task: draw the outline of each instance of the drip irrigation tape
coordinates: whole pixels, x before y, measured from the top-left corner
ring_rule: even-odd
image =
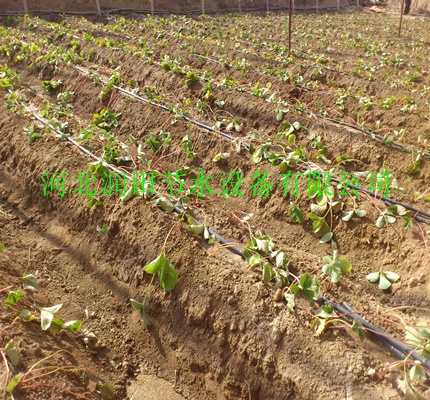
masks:
[[[403,358],[410,356],[421,363],[425,367],[430,370],[430,361],[414,351],[403,343],[387,335],[385,332],[371,324],[365,320],[355,312],[347,302],[343,302],[342,304],[349,316],[358,320],[363,326],[376,333],[378,338],[385,343],[393,347],[400,353],[404,355]]]
[[[404,359],[409,356],[421,362],[426,368],[430,369],[430,362],[423,357],[413,351],[408,347],[390,336],[383,331],[364,320],[364,319],[355,313],[347,303],[343,303],[344,307],[337,304],[320,295],[318,299],[319,302],[331,304],[336,311],[345,316],[350,318],[354,318],[361,322],[363,326],[377,333],[380,340],[391,349],[391,351],[399,358]],[[92,153],[70,137],[66,139],[85,154],[98,161],[115,173],[126,175],[128,179],[132,179],[130,175],[122,171],[107,163]],[[210,229],[208,229],[210,234],[214,235],[221,244],[230,251],[244,258],[243,251],[239,248],[231,244],[227,240]],[[27,108],[30,113],[30,115],[59,135],[64,134],[48,123],[47,123],[40,117]],[[174,209],[177,213],[183,214],[184,210],[179,207],[175,206]],[[197,225],[202,223],[196,219]],[[290,277],[290,281],[294,281],[294,278]]]

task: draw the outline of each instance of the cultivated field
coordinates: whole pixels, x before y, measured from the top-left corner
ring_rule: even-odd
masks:
[[[407,18],[398,39],[398,20],[389,16],[357,12],[293,16],[292,53],[288,48],[288,14],[154,18],[136,14],[89,19],[49,15],[2,18],[0,26],[0,205],[1,382],[4,398],[19,399],[309,399],[364,399],[429,398],[430,348],[430,166],[430,20],[422,18]],[[410,347],[401,351],[386,346],[377,337],[394,338]],[[386,333],[372,335],[372,323]]]

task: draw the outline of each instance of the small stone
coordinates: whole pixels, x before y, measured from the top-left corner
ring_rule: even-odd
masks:
[[[274,296],[274,300],[277,301],[282,301],[283,299],[283,293],[282,289],[278,288],[275,293]]]
[[[426,283],[426,279],[427,279],[425,274],[421,274],[419,277],[419,282],[422,284]]]
[[[374,377],[376,373],[376,370],[372,368],[370,368],[366,373],[366,375],[370,377]]]
[[[238,324],[239,326],[237,319],[233,319],[231,322],[230,326],[230,330],[233,331],[237,330],[238,328]]]
[[[63,250],[63,248],[52,248],[51,251],[53,254],[60,254]]]
[[[234,296],[229,296],[227,299],[227,304],[231,305],[234,304],[235,300]]]
[[[272,339],[274,343],[277,343],[281,341],[282,337],[282,333],[279,328],[275,326],[275,327],[272,328]]]
[[[416,287],[418,284],[419,283],[418,278],[414,277],[411,277],[408,282],[408,287],[411,288]]]

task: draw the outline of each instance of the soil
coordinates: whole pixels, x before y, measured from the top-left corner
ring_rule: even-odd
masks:
[[[68,192],[63,198],[54,191],[43,195],[41,179],[45,171],[67,171],[67,184],[76,189],[76,178],[92,161],[66,141],[58,141],[50,133],[31,143],[22,132],[29,124],[28,116],[11,112],[2,100],[0,110],[0,241],[6,246],[0,254],[1,348],[12,338],[20,357],[20,365],[0,371],[1,383],[37,364],[38,373],[24,375],[24,382],[14,392],[14,399],[99,398],[97,382],[108,382],[118,399],[280,399],[393,399],[403,397],[395,381],[403,376],[401,369],[387,369],[396,359],[370,334],[362,343],[354,332],[341,326],[326,330],[322,335],[314,336],[310,328],[314,315],[308,301],[298,296],[294,314],[289,311],[277,287],[262,282],[259,270],[251,271],[244,260],[219,244],[210,247],[174,215],[136,196],[126,203],[119,196],[103,197],[100,207],[87,207],[88,198]],[[317,273],[322,281],[322,294],[341,305],[344,300],[373,323],[403,341],[404,331],[395,314],[410,325],[429,320],[430,299],[429,226],[414,221],[412,230],[403,229],[400,221],[382,230],[374,225],[384,202],[362,195],[348,198],[343,209],[364,208],[366,217],[345,223],[338,212],[328,216],[340,253],[354,265],[350,274],[334,285],[321,273],[321,258],[332,253],[330,247],[316,239],[309,219],[302,225],[293,223],[288,216],[291,201],[307,212],[311,201],[304,194],[297,198],[279,193],[277,170],[268,163],[254,164],[245,150],[238,154],[232,143],[182,120],[172,124],[173,114],[155,109],[114,90],[104,102],[99,97],[102,87],[67,65],[38,61],[32,69],[26,61],[13,63],[15,53],[9,57],[2,53],[0,61],[21,74],[23,95],[39,110],[47,99],[55,103],[59,91],[46,92],[41,80],[62,80],[63,88],[74,92],[72,103],[75,117],[68,119],[70,133],[92,123],[93,115],[108,107],[121,115],[115,135],[126,144],[130,133],[144,148],[146,157],[153,160],[151,167],[164,174],[188,164],[195,172],[201,168],[218,183],[228,171],[241,171],[244,177],[244,197],[193,199],[193,214],[210,228],[242,249],[250,239],[247,225],[239,222],[239,216],[253,214],[252,225],[270,236],[278,248],[288,253],[294,274]],[[37,18],[29,30],[29,20],[0,21],[30,41],[50,35],[53,45],[69,49],[76,40],[83,54],[91,54],[91,60],[82,62],[83,68],[95,68],[107,79],[115,66],[121,66],[121,80],[138,88],[142,97],[153,86],[174,101],[206,99],[201,81],[188,88],[182,76],[145,61],[120,48],[100,47],[83,39],[82,24],[96,38],[112,37],[133,44],[141,32],[138,23],[125,32],[104,31],[116,24],[116,19],[81,20],[54,16],[45,19],[71,29],[77,37],[55,34]],[[321,135],[332,156],[347,154],[353,158],[346,170],[378,171],[385,166],[406,189],[389,194],[429,213],[430,207],[413,193],[429,189],[430,163],[423,161],[420,171],[412,177],[406,172],[412,157],[399,148],[390,147],[352,129],[346,129],[327,120],[317,120],[291,108],[287,119],[299,122],[308,129],[297,133],[297,142],[306,147],[313,164],[327,169],[311,146],[312,135]],[[155,48],[155,61],[167,52],[185,60],[198,74],[208,69],[216,79],[227,73],[249,88],[270,82],[278,93],[292,102],[299,100],[311,105],[320,102],[325,110],[332,110],[338,94],[302,91],[290,83],[256,73],[268,60],[259,55],[244,56],[253,68],[245,73],[194,57],[177,37],[170,36],[167,25],[157,35],[147,28],[145,45]],[[243,138],[255,129],[274,140],[280,124],[276,121],[273,103],[223,87],[215,87],[210,105],[214,113],[204,116],[195,108],[188,116],[213,126],[215,117],[239,116],[244,130],[236,136]],[[21,276],[34,273],[41,285],[34,294],[26,292],[24,306],[31,308],[63,304],[57,315],[65,320],[79,320],[98,337],[94,350],[87,348],[80,333],[42,331],[37,321],[25,323],[16,318],[20,307],[7,308],[3,302],[8,291],[21,288]],[[419,132],[429,132],[428,117],[416,114],[405,117],[398,106],[385,113],[378,110],[366,114],[366,124],[376,127],[376,122],[389,131],[402,125],[410,133],[401,143],[428,151],[428,146],[418,141]],[[178,271],[180,281],[170,293],[158,286],[158,277],[150,288],[145,311],[152,324],[146,328],[130,305],[130,298],[142,301],[152,278],[142,268],[159,255],[165,242],[165,255]],[[325,71],[319,82],[336,81],[339,88],[362,88],[379,99],[394,95],[401,100],[407,93],[421,108],[425,102],[418,94],[347,74]],[[402,277],[389,291],[382,291],[365,279],[367,274],[381,269],[398,273]],[[270,197],[254,197],[250,188],[256,171],[269,172],[273,189]],[[152,131],[169,130],[173,144],[154,153],[145,143]],[[225,37],[225,51],[214,45],[206,52],[215,58],[223,52],[232,63],[239,56]],[[351,100],[337,117],[355,120],[362,106]],[[147,169],[132,149],[133,162],[121,166],[129,172]],[[185,134],[191,139],[196,158],[187,158],[182,145]],[[315,71],[297,62],[291,72],[313,75]],[[230,157],[218,164],[211,161],[216,154],[229,151]],[[177,17],[185,32],[195,20]],[[417,386],[429,397],[430,388],[424,383]],[[225,108],[217,108],[213,99],[225,100]],[[193,42],[194,50],[204,52],[204,44]],[[253,24],[266,22],[262,17],[254,17]],[[299,188],[306,193],[306,179]],[[51,366],[59,368],[48,376]],[[99,143],[93,149],[101,155]],[[106,225],[106,233],[96,229]],[[360,55],[350,57],[353,64]]]

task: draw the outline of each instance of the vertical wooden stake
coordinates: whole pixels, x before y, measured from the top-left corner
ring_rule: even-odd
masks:
[[[402,19],[404,7],[404,0],[401,1],[400,18],[399,27],[398,36],[400,39],[401,33]]]
[[[340,0],[337,0],[337,11],[340,11]]]
[[[202,0],[202,14],[205,14],[205,0]]]
[[[101,13],[100,0],[96,0],[97,10],[98,15],[101,15]]]
[[[316,11],[318,14],[319,10],[319,0],[316,0]]]
[[[241,0],[239,0],[239,13],[243,12],[242,11],[241,6]]]
[[[292,0],[292,8],[294,14],[295,12],[295,0]]]
[[[150,0],[151,14],[152,15],[154,15],[154,0]]]
[[[290,57],[291,53],[291,43],[292,25],[292,11],[293,1],[295,0],[289,0],[289,34],[288,51],[288,57]]]
[[[357,7],[360,7],[360,0],[357,0]]]
[[[270,12],[269,1],[270,0],[266,0],[267,12]]]
[[[25,14],[28,14],[28,5],[27,0],[23,0],[24,10]]]

